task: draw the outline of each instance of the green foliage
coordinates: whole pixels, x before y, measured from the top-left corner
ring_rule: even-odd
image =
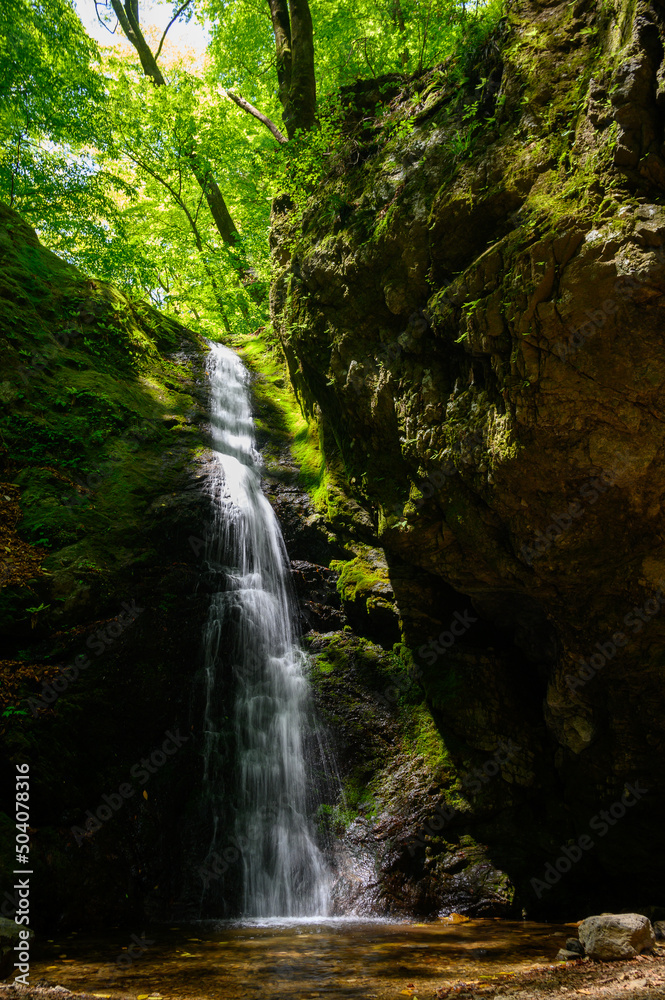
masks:
[[[0,327],[10,332],[3,353],[3,407],[0,416],[0,450],[5,467],[21,494],[20,539],[49,550],[51,575],[65,574],[66,584],[49,591],[4,587],[3,623],[28,619],[37,628],[57,614],[61,594],[76,602],[78,590],[101,585],[100,578],[112,563],[125,559],[126,534],[144,514],[150,482],[167,493],[173,489],[184,463],[190,460],[189,441],[200,443],[197,426],[190,421],[197,404],[182,386],[191,366],[186,359],[168,360],[163,353],[186,343],[190,352],[204,347],[198,338],[143,304],[138,303],[99,283],[91,282],[37,244],[15,214],[0,206],[0,254],[4,263],[0,288]],[[14,303],[20,303],[19,320],[14,314]],[[144,550],[139,546],[137,561],[143,560]],[[70,317],[66,333],[61,318]]]
[[[410,73],[442,61],[459,49],[459,43],[486,15],[487,3],[468,4],[463,0],[386,0],[378,4],[373,0],[310,0],[314,29],[318,92],[323,97],[333,97],[339,89],[360,79],[377,78],[387,73]],[[211,71],[225,88],[235,88],[275,120],[279,120],[280,110],[274,84],[274,45],[267,8],[237,0],[204,0],[203,7],[211,26],[213,67]]]
[[[288,193],[300,209],[334,163],[339,171],[349,142],[361,153],[373,115],[349,106],[351,98],[339,88],[388,73],[407,74],[457,53],[446,73],[463,74],[498,17],[496,0],[471,7],[462,0],[355,0],[311,0],[319,98],[316,128],[280,146],[265,127],[227,98],[226,90],[237,90],[280,126],[282,114],[276,87],[275,48],[268,7],[239,0],[201,0],[196,11],[212,32],[208,60],[199,67],[181,59],[159,60],[166,86],[156,86],[144,76],[134,51],[99,48],[83,31],[70,0],[6,0],[0,12],[0,198],[16,208],[52,250],[93,276],[117,284],[135,305],[142,298],[209,336],[248,337],[265,323],[271,269],[268,242],[272,198]],[[217,182],[241,239],[234,252],[221,238],[192,167],[193,156]],[[98,325],[108,336],[83,342],[88,351],[126,367],[143,348],[124,344],[120,354],[114,350],[114,318],[110,316]],[[469,155],[481,127],[476,102],[464,111],[461,128],[451,141],[459,158]],[[348,210],[341,188],[327,192],[328,221],[331,225]],[[309,473],[311,488],[325,505],[330,494],[315,460]],[[391,123],[394,142],[406,140],[415,123],[407,113]],[[61,444],[34,434],[30,445],[41,454]],[[293,424],[297,450],[309,451],[307,428]],[[377,83],[381,94],[395,87],[396,76]],[[251,277],[239,276],[241,259],[248,262]],[[357,117],[356,133],[350,138],[348,121]],[[65,448],[64,459],[74,462],[73,454]]]
[[[103,95],[103,85],[100,77],[92,70],[91,62],[97,55],[97,46],[84,32],[70,0],[49,0],[39,3],[29,0],[3,0],[0,10],[0,116],[3,132],[29,130],[35,135],[47,135],[54,141],[69,141],[75,138],[92,138],[90,119]]]
[[[97,138],[96,126],[106,100],[103,81],[93,65],[98,58],[97,46],[83,30],[70,0],[49,0],[40,4],[33,0],[6,0],[0,7],[0,197],[43,231],[46,241],[66,256],[76,256],[85,264],[104,252],[104,228],[102,221],[117,214],[113,199],[114,181],[84,149]]]
[[[0,718],[6,718],[26,716],[29,714],[25,709],[18,708],[10,705],[5,708],[0,714]]]
[[[314,132],[296,135],[290,143],[276,151],[273,159],[278,189],[290,195],[295,202],[302,203],[303,196],[313,192],[330,165],[330,158],[344,143],[343,128],[346,110],[338,96],[320,103],[318,118],[318,127]]]

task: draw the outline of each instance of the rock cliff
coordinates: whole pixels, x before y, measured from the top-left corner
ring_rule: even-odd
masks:
[[[4,659],[0,663],[0,733],[4,797],[0,823],[0,911],[13,917],[15,765],[29,763],[31,775],[32,918],[35,926],[89,926],[144,919],[146,908],[169,905],[182,889],[178,879],[193,784],[198,778],[197,735],[190,732],[201,631],[208,607],[201,557],[209,507],[204,488],[207,406],[204,342],[196,335],[103,282],[91,280],[41,246],[35,234],[15,213],[0,205],[0,341],[2,550],[0,556],[0,624]],[[185,741],[162,751],[169,732],[181,737]]]
[[[354,854],[372,856],[373,889],[359,895],[358,906],[400,908],[402,896],[422,912],[567,911],[571,899],[616,906],[652,904],[664,817],[662,757],[665,698],[665,550],[662,534],[664,488],[665,76],[663,9],[656,3],[516,0],[496,28],[453,61],[406,81],[387,76],[344,91],[345,117],[316,191],[296,206],[286,197],[275,204],[272,244],[278,274],[272,290],[273,317],[297,393],[318,429],[338,496],[319,508],[348,551],[336,564],[344,604],[361,606],[375,629],[364,634],[391,648],[398,619],[402,638],[393,706],[365,706],[368,720],[400,704],[415,685],[437,726],[438,761],[411,752],[390,779],[365,757],[372,726],[355,728],[355,753],[341,755],[347,781],[359,769],[373,810],[339,821],[343,868]],[[336,653],[318,688],[333,732],[345,726],[340,703],[326,693],[336,677],[341,690],[357,690],[357,656],[337,634],[312,638],[321,656],[331,647]]]

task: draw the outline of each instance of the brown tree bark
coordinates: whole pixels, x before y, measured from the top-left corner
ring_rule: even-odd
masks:
[[[288,104],[291,84],[292,53],[291,48],[291,29],[288,5],[288,0],[268,0],[269,4],[275,41],[279,99],[284,110]]]
[[[314,60],[313,25],[308,0],[290,0],[292,50],[293,54],[291,78],[291,123],[293,128],[309,129],[315,124],[316,104],[316,84]]]
[[[126,37],[136,50],[145,74],[153,80],[156,85],[165,85],[165,81],[154,57],[144,37],[139,25],[138,0],[125,0],[124,6],[121,0],[110,0],[113,10]]]
[[[177,190],[163,177],[150,167],[150,165],[126,149],[125,153],[130,159],[148,173],[169,192],[175,202],[183,212],[187,220],[193,235],[197,249],[201,255],[204,267],[209,277],[226,332],[230,335],[232,331],[225,310],[225,304],[216,279],[205,259],[203,241],[195,219]]]
[[[316,85],[314,59],[313,26],[308,0],[268,0],[275,39],[279,98],[283,109],[283,118],[288,137],[292,138],[298,129],[308,130],[314,125],[316,112]]]
[[[210,164],[193,149],[188,154],[194,175],[206,199],[217,229],[225,243],[236,252],[239,235],[216,181]]]

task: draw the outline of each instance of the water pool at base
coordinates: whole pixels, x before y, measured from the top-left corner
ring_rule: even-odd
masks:
[[[355,919],[315,920],[257,921],[245,925],[208,923],[179,928],[118,930],[99,937],[72,935],[41,946],[32,964],[30,983],[46,980],[49,984],[109,997],[160,997],[164,1000],[259,998],[298,1000],[319,997],[372,998],[431,997],[436,988],[460,980],[471,981],[524,971],[540,964],[550,964],[573,927],[494,919],[480,919],[459,923],[438,922],[425,924]],[[130,962],[130,947],[137,957]]]

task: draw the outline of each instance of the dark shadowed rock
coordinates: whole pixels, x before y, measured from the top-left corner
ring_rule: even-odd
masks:
[[[455,797],[456,773],[485,764],[497,735],[514,740],[521,752],[476,797],[468,795],[454,825],[475,844],[466,861],[470,874],[481,857],[512,886],[503,903],[549,913],[586,899],[589,908],[637,905],[665,876],[659,838],[665,822],[665,777],[660,760],[665,714],[662,662],[665,628],[665,545],[662,539],[662,496],[665,491],[665,253],[661,62],[665,37],[662,8],[651,0],[621,1],[621,38],[594,6],[518,0],[459,84],[450,65],[413,78],[376,110],[358,89],[355,112],[372,121],[372,137],[359,158],[353,118],[314,197],[296,213],[276,213],[271,240],[278,269],[270,300],[294,384],[319,428],[330,468],[343,470],[349,502],[327,525],[385,555],[387,598],[398,609],[402,638],[446,749],[447,771],[431,777],[439,795]],[[443,832],[432,831],[420,846],[422,858],[453,897],[466,868],[445,874],[458,849]],[[594,844],[570,874],[536,894],[532,885],[568,844],[590,830]],[[360,570],[357,545],[340,572],[341,589]],[[354,210],[333,222],[328,204],[341,196]],[[476,137],[460,152],[479,93]],[[394,816],[390,841],[399,844],[409,823]],[[641,791],[628,808],[621,799],[637,780]],[[455,615],[470,625],[449,638]]]

